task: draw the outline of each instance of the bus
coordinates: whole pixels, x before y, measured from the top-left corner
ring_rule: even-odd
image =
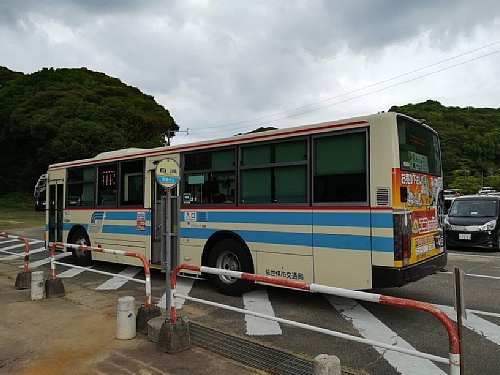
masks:
[[[404,115],[388,112],[353,118],[188,144],[147,149],[125,149],[101,153],[93,158],[54,164],[48,168],[46,230],[47,247],[56,241],[132,251],[144,254],[153,268],[162,268],[165,261],[162,239],[165,235],[165,216],[171,216],[169,227],[174,233],[166,242],[177,241],[177,258],[171,262],[220,268],[357,290],[401,286],[441,270],[447,262],[440,219],[443,210],[441,154],[438,135],[430,126]],[[158,184],[156,166],[167,158],[179,165],[179,183],[168,191],[172,199],[165,199],[166,190]],[[231,295],[244,293],[253,288],[251,282],[218,275],[205,275],[220,292]],[[137,259],[120,258],[114,255],[71,250],[76,264],[87,265],[94,260],[140,265]]]

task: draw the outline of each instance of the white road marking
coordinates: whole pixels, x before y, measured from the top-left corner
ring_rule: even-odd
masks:
[[[500,277],[485,275],[475,274],[471,274],[465,273],[466,276],[470,277],[485,278],[489,279],[500,280]],[[450,272],[439,272],[443,274],[448,274],[452,275],[454,273]]]
[[[1,248],[0,251],[1,252],[5,252],[8,250],[10,250],[23,247],[22,248],[24,252],[24,249],[25,245],[23,242],[19,242],[18,244],[5,247]],[[31,245],[36,244],[41,242],[43,241],[34,240],[33,241],[29,241],[28,244]],[[31,253],[31,248],[30,251]]]
[[[399,336],[362,306],[354,300],[333,296],[325,295],[325,297],[342,316],[353,324],[353,325],[364,338],[392,344],[409,349],[416,350],[407,342]],[[446,374],[439,367],[429,360],[377,347],[373,347],[402,375],[440,374]]]
[[[194,283],[195,279],[191,278],[179,277],[177,279],[176,292],[185,295],[189,295],[190,290],[191,290]],[[159,302],[158,306],[165,309],[166,307],[166,294],[164,293]],[[176,309],[181,309],[186,300],[180,298],[176,298]]]
[[[119,288],[129,281],[128,280],[120,277],[119,276],[115,276],[97,287],[96,290],[114,290]],[[139,267],[133,266],[129,266],[120,272],[118,275],[129,277],[133,277],[137,274],[143,270]]]
[[[246,311],[247,310],[264,314],[275,317],[273,308],[269,300],[268,294],[265,289],[261,288],[261,289],[251,291],[251,292],[243,294],[243,300]],[[250,315],[245,315],[246,327],[247,328],[246,333],[251,336],[276,335],[282,334],[281,328],[278,322],[265,319]]]
[[[6,240],[0,240],[0,244],[4,244],[14,242],[19,242],[19,240],[15,239],[10,239]]]
[[[481,255],[475,254],[461,253],[447,252],[448,255],[456,256],[471,257],[478,257],[482,258],[495,259],[500,260],[500,258],[499,256],[495,256]]]
[[[477,316],[482,311],[471,310],[467,309],[467,319],[462,320],[463,325],[469,329],[477,333],[495,344],[500,345],[500,331],[499,326]],[[456,321],[456,313],[454,307],[450,306],[440,305],[434,305],[437,307],[448,315],[450,319]]]
[[[38,261],[32,262],[29,263],[29,268],[31,269],[36,268],[40,266],[51,262],[51,258],[49,257]],[[67,252],[63,253],[60,253],[55,255],[55,260],[69,256],[73,255],[72,254],[71,252]],[[23,268],[23,266],[19,266],[18,268]]]
[[[63,278],[70,278],[75,276],[85,271],[85,269],[75,268],[71,268],[57,275],[58,277]],[[93,267],[91,266],[89,266],[84,268],[89,269]]]
[[[24,257],[25,256],[25,252],[20,252],[22,253],[10,253],[11,255],[0,258],[2,260],[12,260],[18,258]],[[45,251],[47,250],[43,247],[41,248],[33,250],[30,250],[30,255]],[[5,253],[9,253],[8,252],[5,251]]]

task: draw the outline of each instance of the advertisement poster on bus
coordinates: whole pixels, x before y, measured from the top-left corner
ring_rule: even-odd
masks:
[[[393,207],[403,209],[407,212],[411,211],[411,221],[407,224],[411,225],[411,244],[413,261],[419,261],[434,255],[440,251],[439,246],[436,242],[436,237],[439,227],[437,213],[437,203],[439,191],[442,189],[442,180],[440,177],[418,173],[403,171],[396,169],[393,172]],[[406,202],[401,202],[401,188],[406,188]]]
[[[393,169],[393,208],[408,208],[422,210],[420,209],[429,210],[431,207],[436,208],[437,201],[439,192],[442,188],[442,178],[424,174],[402,171],[399,169]],[[407,202],[405,203],[401,202],[400,187],[406,187],[407,193]]]

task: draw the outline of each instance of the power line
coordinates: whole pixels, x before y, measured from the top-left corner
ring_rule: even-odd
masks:
[[[252,127],[266,125],[281,120],[312,112],[331,106],[344,103],[356,99],[391,88],[432,75],[442,72],[449,69],[475,61],[500,52],[500,49],[492,52],[467,60],[427,73],[376,90],[329,104],[285,116],[277,119],[260,122],[243,127],[230,128],[226,129],[221,129],[216,131],[198,132],[191,132],[191,134],[209,134],[224,131],[244,130]],[[251,120],[244,121],[239,123],[223,125],[219,127],[246,123],[275,116],[281,114],[285,114],[298,109],[310,107],[321,103],[330,100],[344,96],[370,88],[414,73],[440,64],[488,47],[500,43],[500,41],[461,54],[436,63],[431,64],[425,67],[420,68],[413,71],[396,76],[355,90],[303,106],[289,110]],[[210,128],[215,128],[213,127],[205,127],[205,129]]]

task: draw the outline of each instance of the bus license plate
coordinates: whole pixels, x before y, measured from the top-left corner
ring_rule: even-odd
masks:
[[[469,233],[459,233],[459,239],[462,240],[471,240],[471,234]]]

